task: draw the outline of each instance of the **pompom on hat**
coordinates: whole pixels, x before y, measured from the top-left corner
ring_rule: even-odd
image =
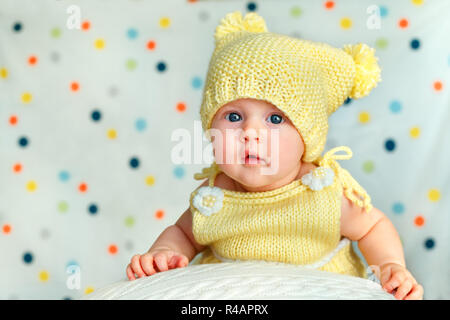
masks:
[[[268,101],[284,112],[296,127],[303,139],[305,146],[303,161],[312,162],[320,156],[325,146],[328,129],[328,117],[341,106],[347,98],[357,99],[368,95],[381,79],[380,70],[374,50],[365,44],[345,45],[343,49],[335,48],[327,44],[294,38],[284,35],[268,32],[264,19],[255,12],[248,13],[243,17],[240,10],[227,14],[216,28],[214,36],[215,40],[215,48],[209,63],[200,112],[203,129],[210,140],[208,132],[215,114],[222,106],[231,101],[242,98],[250,98]]]

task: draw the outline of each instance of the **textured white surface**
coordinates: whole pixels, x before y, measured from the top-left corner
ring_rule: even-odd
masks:
[[[287,300],[291,299],[320,300],[328,299],[339,300],[344,299],[385,300],[396,300],[393,296],[383,291],[378,283],[366,279],[304,268],[292,265],[268,262],[225,262],[216,264],[191,265],[185,268],[174,269],[132,281],[120,281],[99,289],[88,295],[83,296],[81,300],[105,300],[116,299],[137,300],[154,299],[193,300],[208,299],[215,300],[236,299],[234,300],[246,299],[250,300],[254,299]]]

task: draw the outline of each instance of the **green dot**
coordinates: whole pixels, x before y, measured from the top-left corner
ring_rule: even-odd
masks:
[[[384,38],[381,38],[377,39],[375,44],[376,46],[377,47],[381,49],[385,49],[388,45],[388,40]]]
[[[137,64],[138,63],[134,60],[133,59],[129,59],[128,61],[127,59],[126,66],[129,70],[134,70],[136,68]]]
[[[363,165],[363,171],[367,173],[370,173],[374,171],[374,165],[373,161],[369,161],[371,160],[364,162]]]
[[[58,208],[59,212],[64,213],[68,210],[68,203],[65,201],[61,201],[60,203],[59,201]]]
[[[55,27],[55,29],[54,27],[51,31],[51,36],[54,38],[59,38],[61,34],[61,30],[60,29]]]
[[[302,12],[302,9],[301,11],[300,7],[295,6],[291,8],[290,12],[291,16],[297,18],[301,16]]]
[[[128,227],[132,227],[134,225],[135,221],[133,217],[131,216],[129,216],[125,218],[125,225]]]

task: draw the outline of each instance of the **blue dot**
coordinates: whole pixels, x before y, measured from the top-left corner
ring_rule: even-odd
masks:
[[[384,6],[379,6],[380,14],[381,17],[386,17],[388,14],[388,9]]]
[[[138,35],[138,31],[136,29],[132,28],[130,28],[129,30],[128,28],[127,35],[130,39],[135,39]]]
[[[192,84],[193,88],[198,89],[202,87],[203,82],[201,78],[199,77],[194,77],[192,80]]]
[[[94,214],[93,215],[97,213],[98,212],[98,208],[96,204],[93,204],[89,205],[88,209],[90,214]]]
[[[70,176],[69,172],[65,171],[61,171],[59,174],[59,178],[61,181],[65,181],[69,180]]]
[[[344,105],[347,105],[351,103],[352,99],[348,97],[347,98],[344,102]]]
[[[179,166],[177,166],[174,170],[174,174],[177,178],[181,178],[185,175],[185,171],[183,167]]]
[[[131,158],[130,162],[130,166],[133,168],[135,168],[139,167],[139,159],[135,158]]]
[[[92,119],[95,121],[99,121],[101,118],[101,112],[98,110],[94,110],[91,114]]]
[[[159,62],[157,65],[157,70],[161,72],[165,71],[166,69],[166,64],[163,62]]]
[[[395,141],[392,139],[388,139],[387,141],[386,139],[385,146],[386,150],[390,152],[394,151],[394,150],[396,146]]]
[[[396,100],[395,100],[391,102],[389,107],[391,111],[391,112],[395,113],[399,113],[402,109],[402,105],[401,102],[400,102]]]
[[[15,24],[14,22],[13,29],[15,32],[20,32],[22,29],[22,24],[20,22],[16,22]]]
[[[393,212],[397,214],[401,214],[403,213],[405,209],[403,204],[396,202],[398,203],[394,203],[392,207]]]
[[[435,244],[435,243],[434,239],[430,238],[428,238],[427,240],[426,238],[425,244],[424,242],[426,249],[430,249],[434,248]]]
[[[67,296],[62,298],[64,299],[62,300],[72,300],[72,298]]]
[[[28,252],[27,252],[23,255],[23,259],[25,263],[29,264],[33,261],[33,257],[32,253]]]
[[[75,266],[79,267],[79,265],[76,261],[72,260],[68,262],[66,266],[66,268],[70,267],[71,266]]]
[[[145,119],[141,118],[139,119],[137,119],[135,125],[137,130],[140,131],[144,131],[146,129],[147,125],[147,123]]]
[[[26,147],[28,144],[28,139],[25,137],[21,137],[18,142],[21,147]]]
[[[420,46],[420,41],[417,39],[413,39],[410,44],[410,45],[412,49],[417,50]]]
[[[257,5],[253,2],[249,2],[247,6],[247,9],[250,11],[255,11],[257,9]]]

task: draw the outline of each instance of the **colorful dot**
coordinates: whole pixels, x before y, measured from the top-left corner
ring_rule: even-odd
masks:
[[[107,132],[107,136],[109,139],[113,139],[117,138],[117,133],[115,129],[109,129]]]
[[[64,182],[68,181],[70,178],[70,173],[66,171],[61,171],[59,174],[59,179]]]
[[[94,110],[91,114],[91,116],[92,120],[97,122],[100,121],[101,117],[101,112],[98,110]]]
[[[21,22],[15,22],[13,25],[13,31],[18,32],[20,32],[23,28],[23,26]]]
[[[66,201],[62,201],[58,203],[58,210],[60,213],[64,213],[68,211],[69,206],[67,202]]]
[[[411,1],[413,4],[418,6],[423,4],[423,0],[411,0]]]
[[[30,56],[28,59],[28,63],[31,65],[35,65],[37,62],[37,57],[35,56]]]
[[[170,19],[171,18],[166,17],[162,17],[159,21],[159,23],[160,27],[164,28],[168,28],[169,27],[171,22]]]
[[[420,45],[420,40],[416,39],[412,39],[410,43],[411,48],[414,50],[415,50],[419,49]]]
[[[118,248],[115,244],[111,244],[108,248],[108,252],[112,255],[116,254],[118,252]]]
[[[158,219],[163,219],[165,214],[164,211],[165,210],[157,210],[155,213],[155,218]]]
[[[126,68],[129,70],[133,70],[137,67],[137,63],[136,60],[132,59],[128,59],[126,62]]]
[[[138,31],[136,29],[132,28],[131,28],[127,30],[127,34],[128,38],[133,39],[137,38],[138,34]]]
[[[61,29],[60,29],[56,27],[52,29],[51,28],[50,35],[54,38],[59,38],[61,34]]]
[[[147,125],[147,123],[145,119],[141,118],[139,119],[137,119],[135,123],[136,129],[139,131],[144,131],[146,129]]]
[[[5,68],[1,68],[0,71],[0,77],[5,79],[6,78],[8,77],[8,70]]]
[[[364,123],[366,123],[370,121],[370,115],[369,113],[364,111],[365,112],[360,112],[358,118],[359,122]]]
[[[88,210],[91,215],[93,215],[97,214],[98,210],[98,206],[95,204],[91,204],[90,206],[89,204]]]
[[[383,6],[379,6],[380,14],[380,16],[384,18],[385,17],[388,15],[388,11],[387,7]]]
[[[151,176],[146,177],[145,181],[147,185],[151,186],[154,185],[155,181],[155,180],[154,176],[153,176],[149,175]]]
[[[412,127],[409,132],[411,137],[412,138],[416,139],[417,138],[420,136],[420,128],[418,127]]]
[[[391,112],[395,113],[399,113],[402,109],[402,105],[400,101],[395,100],[390,103],[389,107],[391,111]]]
[[[389,139],[385,141],[385,149],[390,152],[394,151],[396,147],[396,144],[394,140],[393,139]]]
[[[249,2],[247,5],[248,12],[249,11],[256,11],[257,9],[257,4],[253,2]]]
[[[70,85],[71,90],[74,91],[78,91],[80,87],[79,83],[77,82],[72,82]]]
[[[86,295],[91,293],[95,290],[94,289],[92,286],[88,286],[88,288],[87,286],[84,292]]]
[[[29,142],[27,138],[25,137],[20,137],[20,138],[18,142],[21,147],[25,147],[27,146]]]
[[[87,191],[88,187],[86,183],[81,183],[78,187],[78,189],[80,192],[85,193]]]
[[[14,163],[13,170],[15,173],[18,173],[22,171],[22,165],[20,163],[16,163],[15,165]]]
[[[292,17],[297,18],[301,16],[302,12],[301,8],[297,6],[295,6],[291,8],[290,13]]]
[[[344,102],[344,105],[349,105],[351,103],[352,99],[349,97],[348,96]]]
[[[105,41],[102,39],[96,39],[94,43],[95,48],[100,50],[103,49],[104,49],[105,45]]]
[[[425,218],[421,215],[419,215],[414,218],[414,225],[418,227],[422,227],[425,223]]]
[[[335,5],[334,1],[326,1],[324,4],[325,8],[328,10],[329,10],[333,9]]]
[[[349,29],[352,25],[352,20],[350,18],[346,17],[340,20],[340,26],[344,29]]]
[[[194,77],[192,80],[192,85],[194,89],[199,89],[201,88],[203,83],[201,78],[199,77]]]
[[[426,249],[433,249],[435,245],[435,243],[434,239],[430,238],[426,239],[426,240],[424,244]]]
[[[374,170],[374,166],[375,168],[373,161],[368,160],[363,163],[363,167],[362,167],[364,172],[369,173],[373,172]]]
[[[4,224],[2,228],[2,232],[6,235],[11,233],[12,228],[10,224]]]
[[[156,46],[156,42],[152,40],[151,40],[147,42],[147,48],[150,50],[154,50]]]
[[[21,99],[23,103],[27,103],[31,102],[32,98],[32,97],[31,93],[28,92],[24,92],[26,93],[23,93]]]
[[[176,109],[178,112],[182,112],[186,111],[186,104],[182,102],[178,102],[180,103],[177,103]]]
[[[15,115],[14,115],[10,117],[9,120],[10,125],[14,126],[15,125],[17,124],[18,120],[17,116]]]
[[[135,224],[135,220],[134,217],[130,216],[129,216],[127,217],[126,217],[124,222],[125,224],[125,226],[130,227],[131,227]]]
[[[163,62],[159,62],[156,67],[158,68],[156,69],[160,72],[162,72],[166,70],[166,64]]]
[[[398,26],[403,29],[407,28],[409,24],[409,21],[405,18],[403,18],[398,21]]]
[[[26,187],[27,191],[32,192],[36,191],[37,187],[37,183],[35,181],[31,180],[32,181],[27,182]]]
[[[433,83],[433,87],[435,91],[441,91],[443,87],[443,85],[441,81],[436,81]]]
[[[23,261],[27,264],[28,264],[32,263],[33,259],[33,256],[31,252],[28,252],[24,253],[23,257]]]
[[[135,169],[139,167],[139,159],[135,157],[134,157],[130,159],[129,164],[131,168]]]
[[[81,25],[82,30],[85,31],[89,30],[91,26],[90,22],[88,21],[84,21]]]
[[[394,213],[399,214],[403,213],[405,210],[405,208],[403,204],[398,202],[393,204],[392,209]]]
[[[385,49],[388,45],[388,40],[385,38],[378,38],[375,43],[375,46],[380,49]]]
[[[440,191],[437,189],[430,189],[428,192],[428,199],[433,202],[435,202],[439,201],[440,197]]]
[[[180,178],[184,177],[185,173],[185,171],[183,167],[179,166],[175,167],[175,168],[173,172],[176,178]]]

